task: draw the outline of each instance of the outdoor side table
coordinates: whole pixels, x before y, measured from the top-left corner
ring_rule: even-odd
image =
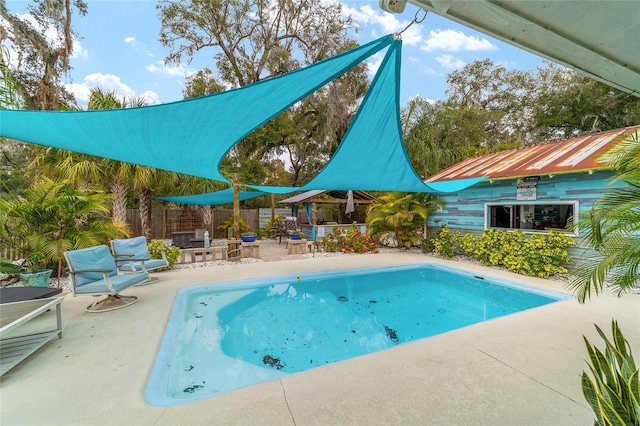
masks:
[[[52,298],[47,298],[5,303],[0,306],[0,377],[56,336],[62,339],[63,327],[63,308],[62,303],[64,295]],[[56,328],[48,331],[21,335],[16,332],[20,327],[54,307],[56,308]]]

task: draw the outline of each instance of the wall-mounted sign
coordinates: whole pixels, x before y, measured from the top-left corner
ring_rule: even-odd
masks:
[[[530,177],[518,178],[517,183],[517,200],[521,201],[528,201],[537,199],[537,183],[540,177],[536,176],[532,176]]]

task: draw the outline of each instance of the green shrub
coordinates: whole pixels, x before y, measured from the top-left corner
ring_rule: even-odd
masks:
[[[515,231],[519,234],[513,245],[506,247],[504,262],[504,266],[511,271],[525,275],[541,277],[546,278],[567,272],[567,269],[563,266],[572,260],[565,248],[575,245],[575,241],[569,237],[563,235],[557,232],[549,231],[549,234],[533,234],[527,239],[521,231]]]
[[[444,257],[451,257],[455,256],[457,249],[459,249],[459,245],[458,241],[460,233],[453,234],[447,226],[443,226],[443,227],[437,238],[433,241],[434,245],[434,251],[438,254]]]
[[[372,237],[366,234],[361,233],[360,230],[352,226],[346,230],[336,230],[330,234],[323,238],[322,242],[325,247],[325,251],[330,252],[356,253],[377,252],[378,250],[378,245]]]
[[[169,267],[177,262],[181,252],[180,248],[171,246],[167,246],[162,240],[153,240],[148,243],[148,249],[151,259],[161,259],[162,257],[161,253],[164,249],[167,260],[169,264]],[[169,269],[167,268],[162,268],[160,270]]]
[[[435,251],[435,247],[434,240],[435,239],[428,237],[424,238],[421,238],[419,245],[423,253],[430,253]]]
[[[575,241],[571,238],[558,232],[551,231],[547,234],[535,234],[528,236],[519,230],[511,231],[488,228],[484,230],[481,236],[475,243],[475,247],[470,253],[473,258],[488,266],[502,266],[513,272],[525,275],[545,278],[567,272],[564,264],[571,262],[572,258],[568,255],[567,248],[575,245]]]
[[[420,240],[419,228],[424,225],[430,211],[434,208],[431,202],[434,198],[430,196],[425,199],[421,194],[397,192],[391,192],[382,195],[376,199],[370,207],[366,221],[372,235],[378,235],[388,232],[393,232],[397,242],[406,248],[410,248],[418,244]]]
[[[504,246],[509,244],[508,237],[505,232],[507,231],[488,228],[483,231],[483,232],[479,239],[477,240],[471,256],[485,265],[492,266],[502,265],[503,261]]]
[[[534,234],[529,236],[518,230],[512,231],[489,228],[485,229],[480,237],[476,238],[473,234],[460,235],[460,232],[452,233],[449,228],[445,226],[433,242],[435,252],[445,257],[453,257],[461,251],[487,266],[502,266],[513,272],[525,275],[544,278],[568,272],[564,265],[572,261],[567,251],[567,247],[575,246],[575,241],[570,237],[558,232],[551,231],[547,234]]]
[[[465,234],[460,237],[457,237],[457,241],[460,248],[463,251],[468,255],[472,254],[476,248],[476,237],[472,234]]]
[[[218,226],[217,229],[223,231],[226,235],[230,237],[229,233],[231,228],[232,231],[234,227],[234,219],[232,214],[227,219]],[[240,217],[238,222],[239,230],[240,234],[249,230],[250,228],[244,219],[244,218]],[[239,237],[241,235],[238,235],[238,239]]]
[[[595,325],[598,333],[605,342],[606,348],[604,352],[591,345],[587,338],[582,336],[586,345],[590,363],[588,363],[593,379],[584,370],[581,377],[583,394],[596,416],[595,425],[640,425],[640,388],[639,371],[635,364],[628,341],[624,337],[616,321],[612,320],[612,344],[599,327]]]
[[[269,219],[264,228],[266,234],[269,234],[272,229],[278,230],[279,226],[279,219],[283,218],[284,216],[280,214],[276,214],[272,219]]]

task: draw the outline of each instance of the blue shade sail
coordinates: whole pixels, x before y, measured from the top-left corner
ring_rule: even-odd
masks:
[[[339,147],[321,172],[299,190],[369,190],[415,192],[456,192],[485,179],[484,177],[454,181],[425,184],[415,171],[409,160],[402,137],[399,101],[401,53],[402,42],[398,40],[391,45],[360,107]],[[250,186],[255,189],[266,192],[281,193],[291,192],[297,189],[260,186]]]
[[[302,190],[300,187],[285,187],[273,186],[251,185],[247,185],[250,187],[258,191],[275,194],[285,194]]]
[[[233,187],[220,191],[208,193],[182,196],[165,196],[153,197],[160,200],[184,204],[197,205],[209,205],[228,204],[233,203]],[[263,192],[247,191],[241,190],[239,192],[239,201],[244,201],[266,194]]]
[[[318,189],[345,190],[355,189],[363,190],[413,191],[417,192],[429,190],[416,173],[410,163],[404,147],[400,125],[399,101],[400,64],[402,43],[399,39],[390,46],[354,119],[335,153],[320,173],[304,186],[301,190],[314,190]]]
[[[162,105],[114,110],[60,112],[54,111],[0,110],[0,136],[101,157],[227,182],[219,171],[219,164],[228,151],[246,135],[284,110],[392,43],[394,39],[389,35],[344,53],[290,73],[237,89],[206,96]]]
[[[136,164],[227,182],[219,171],[219,164],[230,149],[245,136],[287,108],[354,67],[367,58],[389,46],[387,52],[345,136],[334,155],[319,174],[301,188],[285,187],[250,186],[258,191],[281,194],[302,190],[363,190],[421,192],[455,192],[481,181],[485,177],[444,182],[424,183],[416,173],[408,158],[402,138],[399,101],[401,50],[402,42],[389,35],[334,57],[287,74],[237,89],[183,101],[147,107],[112,110],[67,112],[51,111],[0,110],[0,136]],[[210,194],[200,196],[164,197],[160,199],[188,204],[211,205],[230,202],[223,196]]]
[[[488,178],[484,176],[482,177],[470,178],[451,180],[447,181],[433,182],[428,182],[424,184],[437,193],[451,193],[461,191]]]
[[[487,179],[487,177],[476,177],[474,178],[469,178],[435,182],[428,182],[424,183],[424,187],[417,191],[414,189],[405,189],[404,186],[400,185],[392,191],[409,192],[445,193],[451,193],[463,190]],[[277,194],[285,194],[302,190],[304,188],[298,187],[282,187],[270,186],[248,185],[248,186],[261,192]],[[326,189],[329,190],[333,190],[336,188]]]

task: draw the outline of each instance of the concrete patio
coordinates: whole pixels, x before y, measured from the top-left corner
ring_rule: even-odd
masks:
[[[563,292],[562,282],[522,277],[511,273],[408,253],[391,253],[322,258],[309,258],[175,270],[154,274],[161,279],[152,285],[132,288],[124,293],[139,296],[139,301],[129,308],[96,315],[83,312],[91,298],[66,296],[64,306],[65,329],[63,339],[54,339],[0,379],[1,425],[201,425],[208,424],[281,425],[331,424],[510,425],[590,425],[594,417],[580,391],[580,373],[587,368],[583,335],[602,348],[594,323],[609,333],[611,318],[617,319],[636,356],[640,360],[640,295],[629,294],[620,299],[605,294],[581,306],[573,299],[522,312],[425,339],[199,401],[170,408],[152,406],[144,400],[143,393],[178,290],[191,285],[290,274],[419,262],[440,262],[487,276],[492,276]],[[35,326],[49,325],[56,312],[46,312]]]

